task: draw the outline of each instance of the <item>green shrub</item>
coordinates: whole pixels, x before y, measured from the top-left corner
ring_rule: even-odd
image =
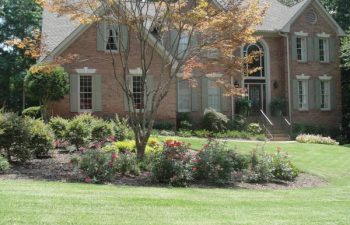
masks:
[[[138,176],[140,173],[140,169],[138,165],[137,155],[135,153],[127,152],[126,153],[122,153],[116,156],[113,166],[115,172],[120,173],[123,175],[134,175]]]
[[[276,154],[268,154],[263,151],[259,153],[255,150],[252,152],[250,162],[250,167],[245,173],[245,179],[249,182],[269,182],[277,180],[288,181],[294,180],[299,174],[299,171],[290,160],[287,153],[282,153],[280,149],[278,149]]]
[[[113,154],[102,152],[98,150],[89,150],[83,154],[80,161],[80,165],[79,166],[82,171],[82,172],[86,177],[86,182],[97,183],[102,183],[108,181],[110,181],[114,174],[113,169],[113,164],[114,158],[115,158]]]
[[[45,124],[42,120],[37,119],[37,120],[29,118],[25,118],[25,122],[27,127],[28,127],[30,136],[29,139],[28,147],[34,155],[36,157],[43,157],[48,156],[48,152],[53,148],[54,136],[54,134],[49,125]]]
[[[196,179],[200,180],[204,180],[217,185],[223,185],[231,181],[232,177],[231,175],[234,169],[234,160],[236,156],[235,152],[231,150],[228,150],[224,144],[216,141],[210,142],[204,146],[202,150],[198,153],[195,166],[196,170],[195,171],[195,175]]]
[[[340,136],[340,129],[333,128],[327,127],[316,126],[311,124],[299,123],[293,123],[292,128],[292,138],[295,139],[298,135],[305,134],[319,135],[327,137],[336,138]]]
[[[109,122],[105,121],[101,119],[96,119],[94,123],[93,122],[91,137],[92,137],[92,141],[96,141],[100,142],[104,141],[113,136],[114,136],[114,133],[113,124]]]
[[[181,129],[188,130],[192,129],[192,119],[190,113],[178,113],[177,116],[178,129]]]
[[[154,178],[157,182],[162,183],[169,184],[173,186],[187,186],[193,179],[193,171],[195,170],[194,163],[194,158],[192,154],[188,150],[185,144],[181,142],[171,140],[167,140],[165,144],[164,143],[164,148],[156,157],[152,167],[152,174]]]
[[[247,127],[247,132],[248,132],[254,135],[261,134],[263,130],[262,129],[258,123],[250,123]]]
[[[245,116],[239,115],[235,115],[234,119],[229,120],[229,121],[227,125],[227,129],[230,130],[239,130],[237,131],[245,130],[247,125],[247,118]]]
[[[89,144],[91,140],[91,136],[94,118],[91,115],[87,114],[82,114],[77,116],[70,121],[68,125],[67,131],[67,135],[66,137],[69,142],[76,147],[76,151],[80,149],[80,147],[84,147],[88,145]]]
[[[113,126],[115,138],[119,141],[122,141],[128,139],[132,139],[134,138],[134,134],[129,125],[128,120],[127,118],[119,118],[119,117],[117,114],[116,117],[114,121],[113,122]]]
[[[53,117],[49,122],[49,124],[54,133],[56,138],[62,140],[64,140],[67,136],[67,132],[69,124],[69,121],[63,118],[59,117]]]
[[[23,118],[14,113],[10,113],[0,112],[0,130],[3,130],[0,134],[0,149],[4,149],[7,155],[8,161],[11,161],[11,157],[15,157],[18,161],[24,162],[32,158],[32,153],[28,147],[30,140],[30,131]]]
[[[10,164],[9,163],[5,158],[0,155],[0,174],[5,172],[10,168]]]
[[[250,109],[250,104],[248,98],[238,98],[235,103],[235,107],[236,113],[237,115],[244,116],[244,117],[248,116]]]
[[[153,129],[162,130],[170,130],[174,129],[175,125],[173,122],[167,121],[163,121],[159,122],[156,122],[153,127]]]
[[[103,150],[105,150],[107,152],[113,152],[120,153],[131,152],[136,153],[136,144],[135,140],[126,140],[122,141],[118,141],[104,147]],[[146,155],[153,154],[159,152],[161,148],[160,143],[157,138],[149,138],[145,153]]]
[[[287,105],[287,100],[284,98],[275,98],[271,101],[270,106],[271,110],[271,114],[274,116],[286,115]]]
[[[42,117],[41,113],[42,111],[42,107],[40,106],[34,106],[36,107],[31,107],[27,108],[22,111],[22,115],[25,116],[33,118],[40,118]]]
[[[329,137],[324,137],[320,135],[312,135],[302,134],[296,137],[296,141],[302,143],[322,144],[333,145],[338,145],[338,143],[334,140]]]
[[[193,135],[197,137],[206,138],[211,137],[213,135],[212,132],[211,132],[207,130],[195,130],[194,132],[193,130]]]
[[[191,137],[192,135],[192,131],[190,130],[180,129],[180,130],[176,132],[178,136],[183,137]]]
[[[217,112],[215,109],[209,108],[205,110],[204,115],[202,121],[202,127],[207,130],[209,131],[213,131],[215,132],[225,130],[228,122],[229,120],[226,115],[222,114],[223,113]]]

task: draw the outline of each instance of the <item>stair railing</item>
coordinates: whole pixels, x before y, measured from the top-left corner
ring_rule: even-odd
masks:
[[[261,108],[260,112],[262,115],[261,119],[262,118],[264,119],[260,120],[261,123],[266,132],[270,139],[271,141],[274,138],[269,128],[270,126],[271,128],[275,125],[273,123],[269,118],[264,112]]]
[[[288,132],[289,138],[291,138],[292,129],[292,125],[290,121],[288,121],[288,119],[282,115],[281,115],[280,119],[282,128],[286,131]]]

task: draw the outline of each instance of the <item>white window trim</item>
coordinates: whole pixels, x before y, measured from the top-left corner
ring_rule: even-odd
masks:
[[[84,73],[78,75],[78,97],[79,95],[78,102],[79,106],[78,108],[78,112],[81,113],[92,113],[93,111],[93,92],[94,88],[93,83],[93,76],[92,74]],[[81,109],[81,103],[80,105],[81,100],[80,93],[81,95],[80,86],[80,77],[83,76],[90,76],[91,78],[91,85],[92,93],[91,91],[92,95],[91,99],[92,101],[92,108],[90,109]]]
[[[310,76],[303,74],[299,75],[296,76],[297,80],[309,80],[310,78]]]
[[[324,50],[323,48],[324,54],[324,60],[322,61],[320,60],[321,63],[329,63],[330,61],[329,43],[329,38],[320,38],[319,41],[322,40],[323,40],[323,46]],[[319,42],[318,44],[318,49],[319,47]],[[320,49],[319,50],[320,52]]]
[[[182,81],[186,81],[184,80],[179,80],[183,78],[179,78],[178,83],[178,88],[177,86],[178,92],[178,112],[190,112],[193,110],[191,109],[192,103],[192,98],[191,100],[192,91],[190,86],[188,87],[189,89],[189,102],[188,107],[187,109],[183,109],[179,107],[179,103],[180,93],[181,89],[180,91],[180,82]]]
[[[209,79],[208,82],[207,91],[208,89],[207,100],[208,107],[215,109],[217,112],[221,112],[221,94],[220,89],[216,84],[215,87],[211,86],[210,87],[211,83],[214,83],[215,85],[215,80]],[[209,106],[209,98],[211,95],[209,94],[209,90],[210,88],[214,89],[215,88],[218,93],[216,97],[218,98],[218,108],[215,108],[211,106]],[[216,74],[219,75],[221,74]],[[214,78],[213,76],[212,78]]]
[[[129,84],[129,89],[133,95],[134,92],[133,91],[133,77],[140,77],[142,76],[142,72],[143,71],[139,68],[138,68],[135,70],[129,70],[129,75],[131,78],[131,80]],[[145,100],[143,100],[143,108],[141,109],[136,109],[136,112],[144,112],[146,108],[145,105]],[[141,70],[142,71],[141,72],[139,71]],[[135,72],[133,73],[132,73],[131,72]],[[136,72],[138,73],[134,73]]]
[[[295,32],[295,34],[296,36],[305,37],[309,36],[309,34],[302,31],[298,31],[300,32]]]
[[[328,100],[327,98],[328,105],[327,103],[328,107],[325,107],[323,109],[321,104],[320,109],[322,111],[330,111],[331,109],[331,93],[332,95],[330,88],[330,80],[328,79],[321,79],[320,78],[321,82],[327,83],[328,89]],[[321,102],[319,103],[322,103],[322,93],[321,84],[320,87],[320,94]]]
[[[307,35],[299,35],[296,37],[297,39],[300,38],[301,40],[301,55],[302,59],[297,59],[298,62],[302,62],[303,63],[307,62],[308,51],[307,48],[308,48],[307,43]],[[296,45],[295,47],[297,47]],[[298,55],[297,56],[298,58]]]
[[[319,77],[320,80],[324,81],[328,81],[332,80],[332,76],[330,76],[326,74],[325,74],[321,76],[319,76]]]
[[[330,34],[328,34],[324,32],[320,33],[319,34],[318,32],[317,37],[322,38],[330,38]]]
[[[94,74],[96,73],[96,69],[91,68],[87,67],[83,67],[85,68],[77,69],[76,68],[76,72],[80,75],[81,74],[90,74],[88,75]]]
[[[109,33],[110,29],[111,29],[109,25],[107,25],[109,24],[105,25],[105,31],[106,37],[107,39],[105,44],[104,47],[106,53],[118,53],[119,51],[119,49],[118,49],[120,45],[119,44],[120,38],[119,34],[115,36],[116,44],[115,42],[117,49],[118,50],[108,50],[107,48],[108,42],[109,36],[110,38]],[[116,32],[115,30],[114,32]]]
[[[309,95],[308,91],[309,93],[308,87],[309,89],[308,85],[309,87],[308,83],[310,79],[310,78],[311,77],[304,74],[300,74],[302,75],[298,75],[296,76],[298,83],[298,87],[297,85],[298,91],[297,89],[298,97],[298,110],[301,111],[308,111],[309,109]],[[299,98],[299,81],[301,81],[306,82],[305,89],[306,102],[306,106],[304,108],[300,108],[299,105],[300,105]]]

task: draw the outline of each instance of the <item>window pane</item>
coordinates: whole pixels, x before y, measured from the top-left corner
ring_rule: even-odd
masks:
[[[219,86],[218,88],[214,80],[213,81],[209,80],[208,83],[208,107],[210,107],[218,111],[220,111],[220,91]]]
[[[114,29],[109,29],[108,32],[108,37],[107,41],[106,50],[111,50],[116,51],[117,49],[117,43],[118,35],[118,31]]]
[[[134,101],[134,107],[137,109],[143,109],[144,107],[144,99],[143,94],[142,77],[140,76],[133,76],[132,79],[132,89]]]
[[[80,76],[80,81],[79,79],[80,85],[80,95],[79,93],[80,99],[80,110],[91,110],[92,108],[92,77],[90,76]]]

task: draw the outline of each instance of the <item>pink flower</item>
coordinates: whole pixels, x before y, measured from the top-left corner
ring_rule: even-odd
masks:
[[[192,171],[196,171],[198,169],[196,167],[192,167]]]
[[[117,157],[118,159],[118,157],[117,153],[113,152],[111,156],[112,160],[115,160]]]
[[[91,181],[91,178],[87,177],[85,180],[86,183],[91,183],[92,179]]]

